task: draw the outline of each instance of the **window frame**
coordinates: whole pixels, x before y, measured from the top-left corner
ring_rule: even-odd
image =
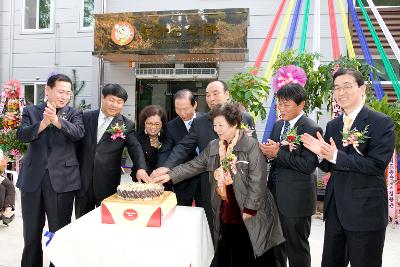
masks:
[[[91,26],[84,26],[84,6],[85,0],[81,0],[80,3],[80,10],[79,27],[79,31],[82,32],[89,32],[93,31],[94,27],[94,16],[93,17],[93,22]],[[91,15],[94,15],[94,9],[93,11],[93,14]],[[93,1],[93,6],[94,4],[94,0]]]
[[[34,86],[34,90],[33,95],[34,97],[32,105],[35,105],[40,104],[40,103],[37,98],[38,85],[44,85],[44,89],[46,86],[46,82],[29,82],[27,81],[22,83],[23,91],[24,100],[26,101],[25,90],[25,86],[29,85],[33,85]],[[45,90],[44,93],[44,97],[43,101],[45,98]]]
[[[50,0],[50,27],[41,29],[37,28],[33,29],[26,29],[25,26],[25,13],[26,1],[28,0],[23,0],[22,7],[22,13],[21,30],[21,34],[27,34],[48,33],[54,33],[54,8],[54,4],[55,0]],[[39,25],[39,12],[40,12],[39,8],[37,8],[36,13],[36,27],[40,26]],[[41,0],[36,0],[37,6],[41,5],[40,4],[39,1]]]

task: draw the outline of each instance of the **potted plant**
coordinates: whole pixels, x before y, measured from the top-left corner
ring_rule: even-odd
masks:
[[[264,99],[268,96],[269,90],[269,86],[266,81],[263,77],[259,77],[251,73],[252,69],[247,72],[240,72],[235,74],[227,83],[229,87],[229,91],[232,99],[242,104],[245,109],[250,112],[252,112],[256,118],[259,114],[263,120],[266,118],[266,111],[263,105]]]

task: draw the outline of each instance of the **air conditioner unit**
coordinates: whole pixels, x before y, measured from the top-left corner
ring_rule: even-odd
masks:
[[[203,79],[214,79],[218,78],[217,68],[139,68],[135,69],[136,79],[191,79],[189,80],[196,79],[196,80]]]

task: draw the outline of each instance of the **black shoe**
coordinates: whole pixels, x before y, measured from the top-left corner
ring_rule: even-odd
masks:
[[[8,226],[8,224],[12,222],[14,220],[15,216],[15,214],[14,214],[10,217],[4,217],[6,216],[2,215],[3,224],[7,226]]]

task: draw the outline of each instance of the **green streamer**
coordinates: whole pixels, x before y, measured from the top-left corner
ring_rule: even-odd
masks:
[[[396,94],[398,99],[400,99],[400,85],[395,74],[391,64],[389,61],[380,41],[378,36],[374,28],[366,10],[361,0],[357,0],[357,2],[363,14],[365,20],[366,20],[369,30],[371,33],[380,55],[383,61],[385,69],[389,76],[394,88]]]
[[[303,19],[302,28],[301,38],[300,43],[299,52],[302,53],[304,52],[305,48],[306,41],[307,35],[308,25],[308,21],[310,6],[310,0],[307,0],[305,8],[305,11]]]

